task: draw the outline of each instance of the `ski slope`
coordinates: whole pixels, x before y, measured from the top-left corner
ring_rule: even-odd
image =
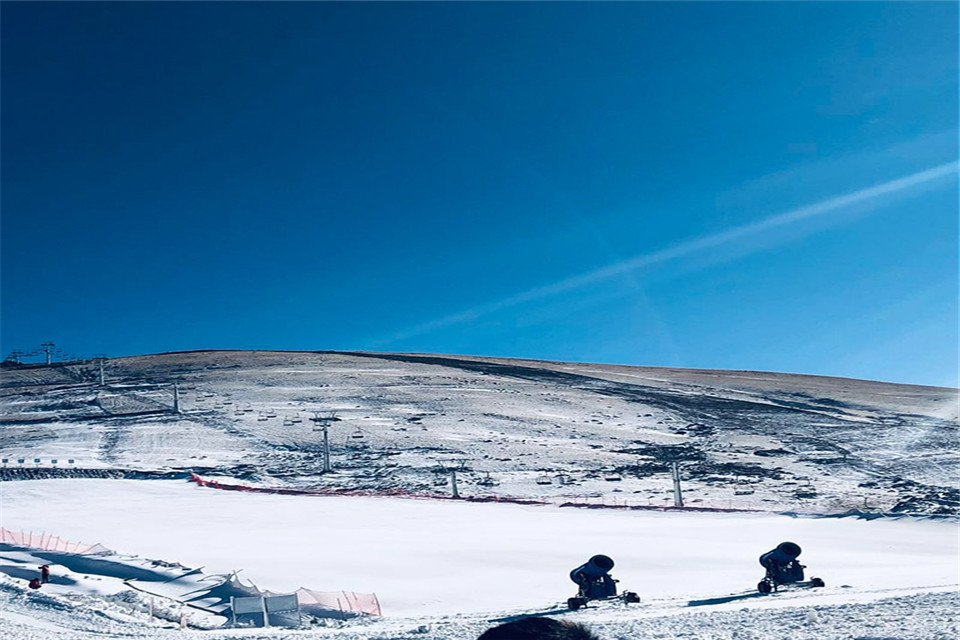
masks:
[[[587,500],[662,506],[673,504],[668,458],[681,460],[688,506],[833,513],[850,510],[911,513],[960,513],[957,390],[778,373],[692,370],[409,354],[247,352],[190,352],[108,360],[104,386],[91,362],[47,367],[3,365],[0,369],[0,454],[12,462],[25,459],[24,469],[0,469],[1,478],[140,471],[182,474],[190,469],[264,486],[450,494],[448,478],[438,469],[458,464],[460,490],[467,495],[513,496],[554,501]],[[330,425],[331,460],[337,474],[321,476],[320,438],[311,419],[316,415],[337,417]],[[180,413],[173,410],[173,385],[178,384]]]
[[[957,390],[762,372],[706,371],[404,354],[242,352],[199,352],[111,359],[103,386],[88,363],[0,368],[0,453],[11,461],[0,473],[0,526],[106,545],[129,567],[106,576],[54,566],[55,583],[33,593],[25,585],[40,558],[22,550],[0,549],[0,636],[14,640],[166,637],[472,640],[498,621],[533,614],[586,622],[605,640],[647,638],[702,640],[944,640],[960,637],[954,612],[960,607],[956,517],[787,517],[782,511],[834,514],[856,507],[867,511],[954,514],[958,511]],[[274,592],[308,589],[378,594],[384,617],[318,623],[309,630],[175,630],[180,603],[157,601],[158,619],[146,619],[147,596],[130,590],[119,577],[155,560],[203,569],[205,575],[232,573]],[[608,605],[571,613],[558,605],[575,591],[566,574],[596,552],[613,556],[622,588],[640,593],[639,606]],[[801,544],[809,574],[825,579],[826,588],[755,596],[760,554],[787,539]],[[667,462],[679,458],[687,506],[752,512],[669,512],[559,507],[564,502],[664,507],[674,501]],[[312,496],[220,491],[186,482],[189,470],[225,482],[263,488],[369,492],[372,496]],[[386,497],[385,492],[449,497],[449,468],[456,468],[461,495],[538,499],[542,506]],[[321,450],[311,417],[329,416],[332,474],[321,474]],[[189,620],[197,629],[217,627],[223,620],[209,614]],[[179,392],[179,412],[172,407],[174,382]]]
[[[634,613],[684,609],[688,600],[752,590],[763,573],[756,556],[786,539],[801,543],[809,573],[827,581],[826,589],[784,594],[784,598],[755,598],[709,607],[715,610],[780,607],[786,602],[829,604],[872,601],[885,595],[957,589],[957,524],[954,520],[811,518],[764,515],[631,512],[385,498],[281,496],[224,492],[175,481],[45,480],[9,483],[2,485],[2,523],[5,528],[53,532],[67,539],[99,542],[119,551],[197,566],[216,574],[241,569],[241,576],[275,592],[291,591],[301,586],[319,590],[376,591],[387,617],[412,619],[460,615],[496,617],[504,612],[548,610],[576,591],[566,573],[595,553],[606,553],[618,561],[614,573],[624,587],[639,593],[644,602]]]

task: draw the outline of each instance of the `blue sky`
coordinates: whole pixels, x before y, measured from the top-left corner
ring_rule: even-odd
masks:
[[[954,386],[958,384],[958,5],[954,3],[26,3],[2,3],[2,346],[4,353],[52,340],[70,353],[121,355],[191,349],[362,349],[477,354],[652,365],[783,371]]]

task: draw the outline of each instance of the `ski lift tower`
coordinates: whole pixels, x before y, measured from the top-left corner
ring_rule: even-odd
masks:
[[[461,498],[458,488],[457,471],[465,471],[467,460],[466,458],[460,458],[449,461],[449,466],[441,462],[438,468],[439,474],[445,474],[449,473],[450,477],[451,493],[451,497],[455,499]]]
[[[671,462],[671,470],[673,479],[674,499],[674,506],[680,508],[684,507],[683,503],[681,487],[681,480],[679,467],[679,463],[676,459]]]
[[[179,386],[177,382],[173,382],[173,412],[177,414],[181,414],[182,410],[180,400]]]
[[[45,364],[50,365],[52,362],[52,355],[55,349],[55,344],[51,342],[45,342],[40,345],[40,349],[45,353]]]
[[[105,354],[96,354],[92,357],[98,366],[98,378],[99,386],[105,386],[104,364],[107,357]]]
[[[324,416],[316,411],[315,418],[310,419],[318,425],[312,430],[322,432],[323,440],[323,473],[327,473],[331,472],[328,428],[330,423],[340,421],[334,412]]]

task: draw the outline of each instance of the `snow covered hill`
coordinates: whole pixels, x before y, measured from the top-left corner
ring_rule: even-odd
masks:
[[[450,495],[450,469],[457,469],[458,492],[465,496],[489,495],[608,505],[661,506],[674,504],[668,463],[679,459],[686,506],[771,511],[840,512],[855,508],[873,512],[954,513],[960,511],[957,390],[779,373],[691,370],[407,354],[272,352],[188,352],[107,360],[103,386],[95,362],[66,365],[3,365],[0,452],[7,461],[4,478],[168,474],[191,471],[252,486]],[[323,475],[320,436],[311,417],[328,417],[333,473]],[[178,386],[180,412],[174,412],[174,382]]]
[[[117,553],[92,559],[44,552],[18,542],[0,543],[0,636],[14,640],[177,637],[473,640],[493,624],[529,615],[548,615],[586,623],[604,639],[942,640],[958,636],[957,609],[958,391],[947,389],[774,373],[686,370],[408,354],[243,352],[190,352],[109,360],[101,383],[98,363],[2,366],[0,385],[0,528],[104,545]],[[229,619],[223,610],[189,608],[179,593],[196,585],[205,603],[216,578],[236,571],[265,590],[376,593],[385,615],[343,619],[315,618],[309,630],[213,629]],[[643,599],[639,605],[606,604],[571,613],[561,603],[575,590],[565,573],[596,552],[616,557],[615,576]],[[802,544],[809,571],[827,580],[827,587],[757,596],[758,554],[789,538]],[[686,510],[661,511],[674,501],[669,468],[678,461]],[[36,592],[26,586],[40,562],[53,562],[53,581]],[[332,473],[323,473],[322,424],[328,427]],[[829,517],[853,508],[910,516]],[[410,499],[451,497],[453,477],[464,500]],[[217,490],[231,484],[254,492]],[[191,629],[178,629],[183,611]]]

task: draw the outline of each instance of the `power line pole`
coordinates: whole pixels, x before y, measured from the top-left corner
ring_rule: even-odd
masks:
[[[452,497],[455,498],[460,498],[457,482],[456,473],[457,470],[455,466],[450,469],[451,475]]]
[[[52,361],[52,354],[55,348],[55,344],[51,342],[45,342],[40,345],[40,348],[44,351],[45,355],[45,364],[50,365]]]

